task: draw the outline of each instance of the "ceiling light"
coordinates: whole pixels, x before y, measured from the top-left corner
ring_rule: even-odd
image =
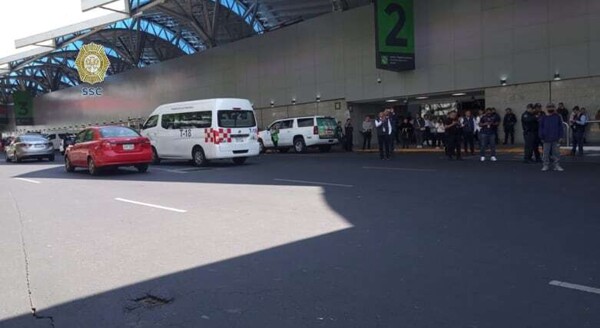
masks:
[[[555,73],[554,76],[554,80],[557,81],[561,80],[561,78],[560,73]]]
[[[464,96],[467,94],[463,92],[458,92],[460,93],[453,93],[452,96]]]
[[[398,102],[398,100],[396,99],[389,99],[384,102],[391,103]]]
[[[424,100],[430,98],[426,96],[418,96],[420,97],[416,97],[415,99],[420,100]]]

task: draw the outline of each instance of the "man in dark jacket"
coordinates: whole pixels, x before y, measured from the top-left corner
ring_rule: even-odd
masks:
[[[379,146],[380,160],[389,160],[393,151],[392,147],[393,137],[393,126],[390,118],[389,111],[386,110],[385,112],[381,112],[375,122]]]
[[[540,119],[539,130],[539,136],[543,143],[543,166],[542,171],[548,171],[551,157],[553,162],[555,171],[563,171],[563,168],[559,165],[560,155],[560,149],[559,145],[564,133],[563,128],[563,122],[561,116],[556,112],[556,108],[553,103],[549,103],[546,107],[546,115]]]
[[[510,137],[510,144],[514,146],[514,136],[515,126],[517,122],[517,118],[515,114],[513,113],[511,108],[508,108],[504,111],[506,112],[504,117],[503,120],[504,136],[504,140],[503,145],[507,144]]]
[[[522,114],[521,120],[525,145],[524,148],[524,163],[532,163],[532,156],[535,155],[536,162],[541,162],[541,157],[537,143],[539,127],[538,119],[536,116],[534,106],[533,104],[528,104],[526,111]]]

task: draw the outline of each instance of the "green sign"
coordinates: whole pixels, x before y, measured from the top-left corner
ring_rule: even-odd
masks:
[[[395,71],[415,70],[415,50],[414,25],[413,0],[375,0],[376,46],[376,59],[377,61],[376,68]]]
[[[13,93],[14,109],[16,125],[33,125],[33,99],[30,93],[26,91],[16,91]]]

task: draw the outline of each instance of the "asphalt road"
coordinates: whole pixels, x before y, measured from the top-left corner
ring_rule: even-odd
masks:
[[[600,192],[600,157],[564,161],[565,172],[540,172],[540,166],[522,164],[509,154],[497,162],[480,163],[474,158],[452,163],[435,154],[406,154],[381,162],[375,154],[267,154],[240,167],[218,162],[206,168],[195,168],[185,163],[164,163],[143,174],[124,169],[93,178],[82,170],[67,175],[59,162],[0,163],[0,327],[404,327],[544,327],[600,327]]]

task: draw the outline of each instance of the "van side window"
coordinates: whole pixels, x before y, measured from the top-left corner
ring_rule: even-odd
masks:
[[[147,129],[152,128],[157,126],[158,120],[158,115],[154,115],[154,116],[149,117],[142,128],[143,129]]]
[[[212,119],[212,111],[204,111],[202,112],[194,112],[184,113],[180,114],[180,124],[179,128],[207,128],[211,127]]]
[[[305,118],[303,119],[298,119],[298,127],[312,127],[314,122],[314,119],[312,118]]]
[[[293,127],[293,120],[284,120],[286,121],[281,121],[280,129],[289,129]]]
[[[165,129],[175,129],[175,127],[174,127],[176,116],[179,114],[165,114],[162,116],[161,127]]]

